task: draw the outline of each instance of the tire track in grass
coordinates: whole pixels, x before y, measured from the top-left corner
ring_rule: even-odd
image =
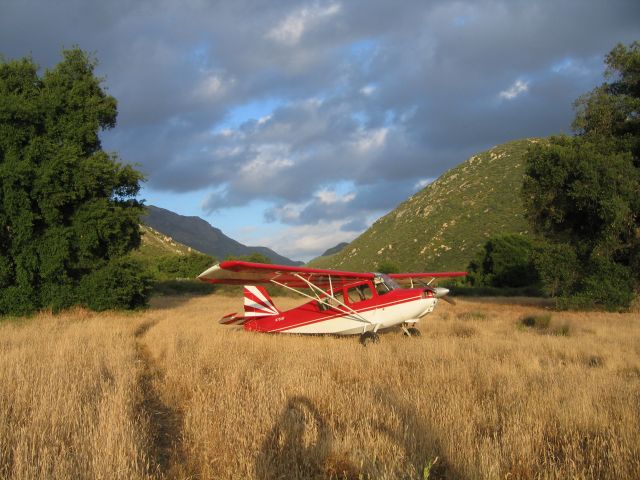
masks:
[[[147,453],[150,463],[151,473],[161,478],[174,478],[178,472],[185,472],[186,461],[182,446],[182,436],[183,416],[179,410],[164,402],[160,393],[158,385],[161,385],[165,374],[160,364],[155,360],[146,344],[142,340],[147,331],[155,325],[157,321],[150,321],[140,324],[134,332],[136,340],[136,359],[143,366],[137,380],[140,394],[136,407],[136,412],[144,419],[147,426],[147,435],[149,443]]]

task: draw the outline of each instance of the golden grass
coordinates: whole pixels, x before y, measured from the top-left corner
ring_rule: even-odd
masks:
[[[307,337],[255,334],[216,324],[219,316],[241,308],[241,297],[158,298],[150,310],[136,315],[93,314],[78,310],[57,317],[45,314],[24,322],[0,324],[0,478],[399,478],[425,478],[425,468],[437,458],[428,478],[640,478],[640,320],[636,314],[548,312],[543,306],[460,300],[455,308],[443,302],[421,323],[422,337],[409,339],[393,332],[382,336],[380,344],[363,348],[355,338]],[[552,319],[547,329],[527,328],[519,322],[524,316],[550,314]],[[296,299],[279,298],[275,304],[288,309]]]

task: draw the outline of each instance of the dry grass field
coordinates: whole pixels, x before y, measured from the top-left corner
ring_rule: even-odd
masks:
[[[0,323],[0,478],[125,479],[148,478],[234,479],[323,478],[612,478],[640,478],[640,319],[638,314],[577,313],[551,312],[525,302],[459,301],[455,308],[442,302],[433,314],[422,320],[422,338],[405,338],[398,333],[385,334],[379,344],[363,348],[355,338],[299,337],[253,334],[216,324],[220,315],[241,309],[241,297],[212,296],[192,298],[158,298],[146,312],[97,314],[81,310]],[[294,306],[294,298],[275,299],[280,307]],[[534,327],[520,323],[527,316]]]

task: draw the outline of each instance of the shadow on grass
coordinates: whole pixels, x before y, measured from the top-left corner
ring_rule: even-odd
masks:
[[[380,405],[385,405],[394,410],[396,421],[392,421],[390,417],[380,416],[375,429],[387,436],[389,440],[404,451],[405,462],[413,466],[416,476],[413,478],[444,479],[455,479],[464,478],[462,474],[451,464],[443,450],[442,442],[436,433],[437,429],[426,420],[418,415],[414,406],[405,402],[395,393],[389,390],[377,390],[376,395],[376,402]]]
[[[377,478],[384,472],[384,460],[373,456],[357,463],[346,455],[335,451],[333,447],[334,433],[326,419],[310,399],[303,396],[294,396],[288,400],[275,424],[265,438],[255,465],[256,478],[263,479],[287,478],[296,479],[310,478],[355,479]],[[401,478],[440,479],[461,478],[461,474],[449,463],[442,451],[441,442],[434,433],[435,429],[417,415],[413,406],[403,403],[396,394],[390,391],[378,390],[375,394],[375,403],[380,411],[373,423],[363,422],[359,428],[368,428],[382,434],[404,453],[405,467]],[[393,408],[394,415],[384,415],[385,408]],[[353,409],[365,407],[355,399]],[[358,445],[356,449],[365,450],[366,446]],[[363,432],[365,439],[371,432]],[[413,472],[406,478],[406,470]]]
[[[196,280],[158,280],[153,283],[151,297],[149,301],[149,307],[152,309],[170,309],[175,308],[187,302],[193,298],[212,294],[217,290],[214,285]]]
[[[315,406],[307,397],[295,396],[290,398],[282,411],[278,420],[266,437],[255,465],[256,477],[262,479],[289,478],[324,478],[325,463],[331,452],[332,438],[330,431],[323,417]]]

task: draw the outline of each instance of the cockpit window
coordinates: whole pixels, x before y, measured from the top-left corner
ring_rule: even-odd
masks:
[[[324,311],[330,308],[342,308],[340,304],[344,302],[342,291],[335,291],[333,297],[329,296],[328,295],[324,297],[322,302],[318,301],[318,306],[321,311]]]
[[[373,298],[373,293],[370,286],[367,284],[360,284],[362,285],[355,286],[348,289],[347,292],[350,303],[355,303]]]
[[[401,288],[392,278],[385,274],[377,273],[376,272],[374,280],[376,290],[379,295],[385,294],[393,290],[399,289]]]
[[[389,289],[384,282],[381,282],[376,284],[376,290],[378,294],[379,295],[383,295],[389,292],[390,291]]]

